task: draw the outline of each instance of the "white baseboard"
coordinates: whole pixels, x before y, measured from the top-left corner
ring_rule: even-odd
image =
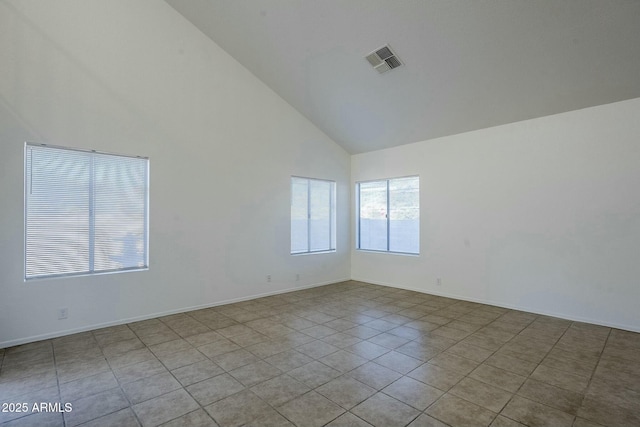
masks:
[[[335,280],[300,286],[248,296],[235,298],[194,306],[185,307],[177,309],[124,319],[120,319],[110,322],[88,325],[76,328],[39,335],[0,342],[0,349],[64,336],[113,326],[146,320],[169,315],[186,312],[228,304],[245,301],[275,295],[338,283],[350,280],[348,277],[343,279]]]
[[[640,332],[640,326],[615,323],[592,318],[588,318],[550,311],[540,310],[528,307],[514,305],[502,302],[475,298],[451,293],[419,289],[384,282],[352,277],[351,280],[357,281],[411,291],[461,300],[489,305],[543,315],[574,321],[608,327],[634,332]]]

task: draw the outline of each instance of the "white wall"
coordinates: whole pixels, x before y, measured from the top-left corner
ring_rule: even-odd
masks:
[[[289,190],[291,174],[337,180],[339,206],[349,206],[349,155],[184,19],[164,2],[149,0],[59,0],[54,2],[19,0],[0,3],[0,347],[109,324],[305,286],[349,279],[349,208],[338,211],[338,252],[312,256],[290,256]],[[150,157],[150,270],[141,272],[23,282],[23,147],[25,140]],[[69,308],[69,319],[57,321],[57,309]],[[266,283],[266,274],[272,275],[272,283]]]
[[[421,255],[414,257],[351,251],[352,278],[562,317],[640,331],[640,261],[638,248],[640,240],[640,99],[627,101],[431,140],[385,150],[352,156],[352,190],[356,181],[419,174],[421,189]],[[438,277],[443,281],[440,287],[435,284]]]
[[[327,137],[163,2],[117,0],[0,1],[0,347],[155,315],[350,278],[404,287],[640,331],[640,269],[636,247],[640,237],[640,99],[602,106],[351,157]],[[144,272],[23,282],[23,145],[25,140],[151,157],[150,270]],[[338,181],[338,206],[349,206],[354,181],[413,174],[421,176],[421,256],[411,257],[349,251],[354,239],[348,209],[338,210],[338,251],[330,255],[289,256],[289,177],[294,174]],[[69,319],[57,321],[57,309],[69,308]]]

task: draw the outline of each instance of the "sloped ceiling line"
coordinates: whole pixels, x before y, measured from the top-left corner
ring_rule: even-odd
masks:
[[[496,0],[411,0],[399,2],[394,0],[166,0],[170,5],[350,153],[359,153],[639,97],[640,89],[640,1],[616,0],[542,0],[536,1]],[[392,73],[378,74],[363,57],[385,44],[391,45],[404,63]]]

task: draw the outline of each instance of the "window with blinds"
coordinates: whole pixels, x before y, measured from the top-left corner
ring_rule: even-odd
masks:
[[[335,182],[331,181],[309,178],[291,177],[291,254],[311,253],[332,251],[336,250],[335,217]]]
[[[357,203],[357,248],[362,250],[379,251],[412,254],[419,254],[420,240],[419,227],[420,223],[419,200],[419,176],[356,183]]]
[[[149,162],[148,158],[117,155],[36,144],[25,144],[25,279],[137,270],[148,268],[148,222]]]

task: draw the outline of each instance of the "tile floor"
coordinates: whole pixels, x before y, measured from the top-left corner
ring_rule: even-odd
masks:
[[[0,412],[1,426],[281,426],[520,426],[640,426],[640,334],[413,292],[352,281],[118,326],[0,350],[0,401],[7,412]],[[33,403],[70,403],[72,411],[33,412]],[[15,403],[27,403],[27,412],[15,412]]]

